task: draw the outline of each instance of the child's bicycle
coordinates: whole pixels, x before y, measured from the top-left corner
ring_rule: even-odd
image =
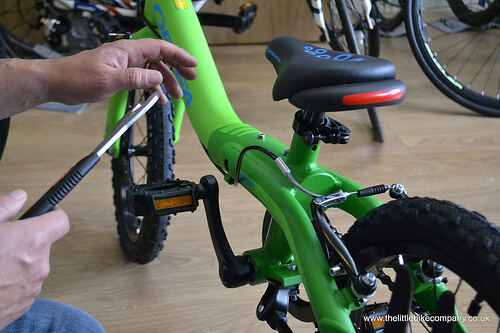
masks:
[[[170,215],[197,209],[199,200],[203,199],[222,282],[227,288],[268,283],[268,288],[257,307],[257,317],[281,332],[290,332],[286,317],[288,313],[300,320],[314,323],[321,332],[377,332],[385,328],[386,332],[402,332],[410,311],[414,318],[434,332],[442,332],[454,325],[458,332],[473,331],[479,323],[493,327],[480,329],[485,332],[498,331],[500,264],[500,230],[480,215],[449,202],[426,198],[408,198],[402,185],[362,187],[350,180],[316,164],[321,144],[346,144],[351,130],[326,115],[331,111],[343,111],[398,104],[403,100],[406,86],[395,78],[395,68],[390,62],[376,58],[332,51],[288,37],[274,39],[264,52],[278,74],[273,93],[274,100],[288,99],[299,111],[295,114],[290,147],[240,121],[228,101],[191,1],[146,0],[144,11],[149,27],[139,31],[133,38],[163,38],[187,50],[199,60],[198,79],[190,83],[178,76],[185,98],[163,105],[155,105],[148,114],[146,128],[132,127],[111,150],[115,207],[121,246],[128,260],[144,264],[154,259],[162,248]],[[267,211],[263,224],[262,247],[234,255],[225,234],[218,206],[218,185],[213,176],[204,176],[199,184],[173,179],[174,145],[185,109],[208,156],[229,184],[241,186],[261,202]],[[129,107],[143,97],[139,91],[118,93],[110,100],[107,126],[111,130]],[[358,219],[344,236],[339,234],[325,215],[330,208],[338,208]],[[392,292],[392,301],[369,302],[377,289],[377,280]],[[387,191],[395,200],[383,205],[374,196]],[[400,273],[395,281],[394,270]]]

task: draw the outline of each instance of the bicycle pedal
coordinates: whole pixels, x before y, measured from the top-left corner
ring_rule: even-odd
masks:
[[[239,26],[234,28],[233,31],[238,34],[240,34],[249,29],[250,27],[253,23],[256,16],[257,6],[257,5],[249,1],[247,1],[242,5],[240,6],[239,11],[238,18],[240,22]]]
[[[160,182],[140,185],[134,184],[126,191],[127,204],[129,212],[136,216],[143,216],[147,217],[156,216],[163,216],[187,211],[194,212],[197,208],[199,204],[199,200],[204,198],[205,192],[202,185],[186,180],[168,180]]]

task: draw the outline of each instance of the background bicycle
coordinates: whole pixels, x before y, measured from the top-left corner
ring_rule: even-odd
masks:
[[[392,30],[406,22],[405,26],[411,48],[418,63],[431,82],[444,94],[449,98],[465,107],[482,114],[490,116],[500,116],[499,79],[500,75],[499,60],[499,51],[500,40],[499,23],[500,3],[495,0],[480,1],[472,0],[443,0],[428,2],[417,0],[408,1],[402,0],[375,0],[381,30],[390,34]]]
[[[405,18],[408,37],[413,52],[421,68],[433,84],[447,96],[456,102],[479,113],[491,116],[500,116],[500,32],[499,25],[500,1],[496,0],[479,1],[439,0],[428,4],[421,0],[405,0]]]
[[[57,0],[6,0],[0,11],[0,32],[4,39],[4,44],[10,57],[35,58],[49,58],[73,54],[86,49],[90,49],[107,42],[120,38],[129,36],[144,26],[143,18],[138,14],[141,7],[141,2],[134,2],[127,0],[99,0],[91,1],[87,0],[79,1]],[[231,28],[236,33],[240,34],[250,27],[254,19],[256,7],[250,4],[246,7],[242,6],[235,11],[236,15],[227,15],[212,13],[200,13],[200,21],[205,25]],[[199,1],[197,6],[201,8],[206,1]]]
[[[498,64],[498,29],[495,19],[500,11],[498,1],[453,0],[437,2],[424,8],[422,2],[378,0],[374,2],[373,19],[383,31],[389,31],[400,24],[403,19],[403,7],[407,2],[407,30],[414,55],[431,82],[450,98],[470,109],[488,115],[497,115],[500,107],[497,83],[500,71]],[[7,47],[11,54],[16,53],[20,56],[30,56],[32,45],[26,45],[24,41],[47,41],[49,48],[37,45],[37,52],[45,57],[54,55],[52,51],[72,52],[81,49],[94,47],[109,38],[110,33],[121,33],[137,29],[143,23],[136,17],[136,3],[102,0],[96,5],[80,4],[65,0],[7,0],[0,11],[0,19],[9,29],[3,33],[15,47]],[[321,1],[327,26],[332,38],[330,45],[334,48],[375,55],[379,53],[378,30],[368,29],[361,4],[352,0],[338,1]],[[347,8],[357,43],[348,45],[343,29],[341,20],[338,9],[342,2]],[[302,17],[296,30],[291,35],[311,41],[311,25],[305,24]],[[383,130],[375,112],[370,112],[379,141],[383,141]],[[222,11],[236,6],[230,2],[225,2]],[[283,6],[271,6],[272,10],[283,10]],[[300,3],[296,1],[290,8],[299,7]],[[21,40],[8,33],[13,31]],[[453,23],[453,28],[442,28]],[[323,32],[321,40],[327,40]],[[491,50],[479,52],[475,50]],[[417,16],[421,11],[422,17]]]

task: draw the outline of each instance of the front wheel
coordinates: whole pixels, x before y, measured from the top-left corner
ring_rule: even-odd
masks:
[[[498,295],[498,284],[500,280],[500,232],[498,226],[488,223],[485,218],[478,214],[451,203],[427,198],[410,198],[391,202],[372,210],[363,218],[356,222],[342,238],[358,265],[380,278],[377,294],[384,296],[383,284],[390,287],[394,281],[391,277],[392,268],[404,261],[416,270],[414,277],[416,284],[412,312],[417,318],[429,318],[433,311],[437,296],[443,291],[443,285],[455,294],[457,311],[461,322],[456,332],[498,332],[500,308],[500,299]],[[420,320],[410,323],[414,332],[425,326],[432,325],[432,321]],[[426,296],[417,293],[427,285],[422,282],[425,278],[430,291]],[[440,276],[443,282],[436,280]],[[426,327],[427,331],[431,331],[431,327]]]
[[[118,157],[113,159],[112,163],[115,212],[120,244],[125,255],[130,261],[142,264],[148,263],[157,257],[163,247],[163,243],[167,235],[166,230],[170,216],[141,218],[136,217],[128,211],[125,191],[133,184],[140,184],[158,182],[173,178],[174,151],[173,144],[174,138],[173,115],[173,107],[170,102],[163,105],[157,103],[147,112],[146,116],[141,119],[122,136],[120,146],[120,153]],[[131,91],[129,101],[129,108],[147,97],[142,93]]]

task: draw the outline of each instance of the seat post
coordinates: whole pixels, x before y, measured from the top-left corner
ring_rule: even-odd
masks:
[[[316,162],[319,154],[321,142],[317,145],[311,146],[306,146],[301,135],[294,133],[290,147],[290,151],[288,156],[286,162],[289,166],[305,165],[317,163]]]
[[[298,131],[297,128],[301,126],[298,122],[297,117],[304,117],[306,122],[310,124],[316,124],[320,122],[324,118],[325,114],[320,112],[311,112],[300,110],[295,114],[294,121],[292,126],[295,132],[291,142],[289,155],[287,160],[287,164],[292,165],[304,165],[314,163],[316,163],[319,153],[319,145],[309,146],[304,143],[303,135],[302,131]]]
[[[310,111],[302,110],[301,117],[303,121],[311,125],[317,126],[321,125],[324,121],[325,116],[325,112],[314,112]]]

